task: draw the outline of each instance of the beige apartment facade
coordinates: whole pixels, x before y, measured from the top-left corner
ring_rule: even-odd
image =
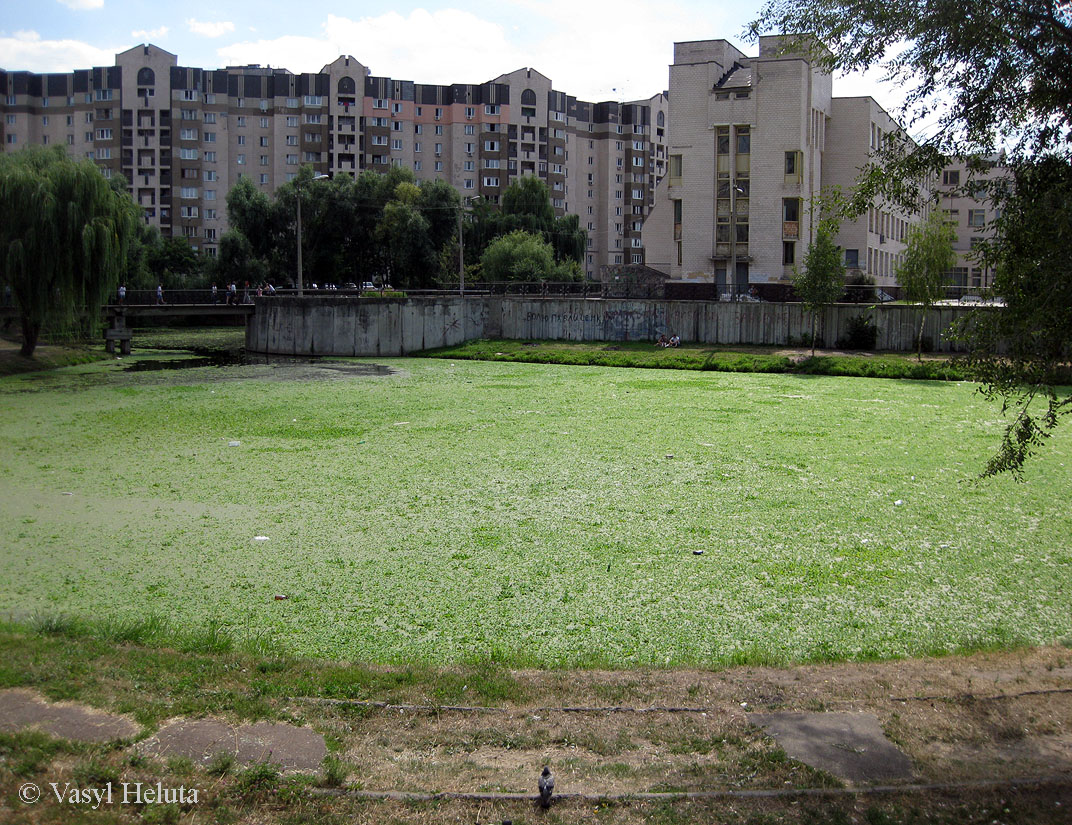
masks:
[[[670,166],[642,236],[649,264],[676,279],[717,282],[720,291],[741,294],[760,284],[788,284],[804,257],[816,227],[822,195],[838,189],[848,194],[862,169],[890,134],[901,132],[895,121],[870,97],[834,98],[831,77],[804,55],[784,51],[782,37],[760,37],[758,57],[749,57],[724,40],[677,43],[670,73],[668,154]],[[842,247],[847,274],[868,274],[880,285],[893,285],[912,216],[878,201],[863,216],[841,223],[836,242]]]
[[[602,265],[645,262],[641,227],[655,201],[656,185],[667,169],[668,102],[664,93],[643,101],[588,103],[554,89],[551,79],[528,67],[480,84],[435,85],[375,76],[355,57],[342,55],[318,72],[301,74],[253,65],[214,70],[178,66],[177,56],[152,45],[141,45],[117,55],[115,65],[60,74],[0,71],[0,148],[10,152],[28,145],[63,145],[71,156],[92,158],[107,176],[122,174],[148,219],[167,236],[186,237],[193,247],[213,257],[226,227],[226,195],[241,175],[269,194],[309,164],[318,175],[385,171],[396,165],[411,169],[419,180],[445,180],[457,189],[467,204],[479,197],[496,204],[509,183],[523,175],[536,175],[548,184],[557,214],[576,214],[590,234],[584,270],[593,279]]]
[[[955,161],[943,169],[940,180],[934,181],[938,203],[955,233],[954,250],[958,258],[952,273],[952,283],[969,295],[972,289],[985,290],[993,286],[994,270],[985,266],[980,257],[980,246],[993,237],[994,229],[993,222],[1000,216],[990,198],[990,186],[1009,175],[1002,156],[991,156],[971,165],[963,159]]]

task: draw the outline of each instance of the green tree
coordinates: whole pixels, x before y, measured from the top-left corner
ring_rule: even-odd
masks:
[[[921,305],[920,327],[917,336],[917,359],[922,362],[923,332],[928,309],[943,297],[948,274],[956,263],[956,254],[953,247],[956,236],[954,228],[940,209],[932,208],[923,222],[909,228],[903,260],[896,272],[898,283],[902,286],[907,300]]]
[[[1018,185],[1061,198],[1068,181],[1064,173],[1072,159],[1072,6],[1065,0],[999,0],[969,5],[953,0],[890,3],[883,0],[769,0],[750,28],[752,32],[810,32],[810,36],[785,38],[784,48],[809,53],[818,66],[833,71],[884,70],[888,79],[909,92],[901,116],[909,128],[926,123],[926,135],[916,143],[900,138],[889,139],[863,171],[852,199],[853,211],[861,215],[879,194],[902,207],[914,208],[923,200],[928,180],[955,156],[968,157],[970,171],[982,169],[986,157],[1007,149],[1007,162]],[[1038,395],[1054,398],[1051,350],[1072,347],[1072,319],[1060,312],[1053,323],[1044,323],[1046,346],[1039,346],[1040,316],[1052,309],[1053,303],[1030,304],[1051,295],[1068,295],[1072,271],[1068,266],[1028,269],[1011,258],[1017,245],[1028,244],[1037,260],[1051,260],[1068,249],[1067,212],[1034,209],[1012,189],[991,188],[992,205],[1003,212],[996,228],[999,237],[992,258],[1002,275],[996,291],[1006,297],[1006,312],[990,317],[982,310],[960,330],[962,344],[973,353],[969,362],[989,393],[1017,410],[998,454],[983,474],[1009,470],[1018,476],[1024,460],[1058,419],[1051,407],[1043,417],[1041,428],[1028,409]],[[1018,353],[999,368],[1004,351]]]
[[[844,269],[841,251],[834,242],[838,226],[830,219],[819,220],[814,237],[805,255],[803,269],[794,269],[793,285],[805,308],[811,315],[811,344],[813,358],[816,350],[817,318],[824,308],[838,299],[844,290]]]
[[[492,241],[481,257],[481,262],[484,279],[490,281],[506,281],[515,280],[528,281],[544,279],[551,273],[555,265],[552,247],[538,235],[521,230],[516,230]]]
[[[153,282],[163,284],[167,289],[184,288],[199,285],[199,280],[202,270],[201,259],[184,238],[164,238],[161,243],[151,246],[146,253],[146,263]]]
[[[128,245],[137,228],[141,211],[125,192],[116,192],[92,162],[71,160],[59,147],[47,149],[34,147],[17,153],[0,155],[0,283],[10,287],[20,315],[23,335],[22,355],[32,356],[44,324],[72,326],[84,310],[92,319],[112,292],[127,263]]]
[[[377,228],[377,237],[384,249],[384,254],[389,266],[389,277],[395,287],[410,288],[429,284],[436,267],[435,252],[431,244],[429,222],[419,211],[420,189],[413,181],[403,180],[395,186],[392,199],[384,206],[382,217]]]
[[[532,232],[545,232],[551,228],[555,219],[554,209],[551,203],[549,187],[538,177],[531,175],[524,175],[512,182],[502,194],[502,214],[516,217],[517,228]]]
[[[927,137],[916,144],[894,139],[866,170],[854,201],[857,211],[866,210],[877,190],[903,206],[917,206],[920,187],[927,175],[939,171],[951,156],[985,155],[1014,146],[1013,157],[1028,158],[1072,141],[1072,8],[1061,0],[996,0],[968,7],[958,0],[928,0],[924,2],[888,2],[884,0],[769,0],[749,27],[752,34],[798,32],[810,34],[786,37],[782,48],[808,54],[817,65],[832,72],[883,71],[887,80],[907,92],[900,114],[909,129],[926,121]]]
[[[1018,168],[1001,216],[996,219],[995,237],[984,253],[983,262],[995,268],[994,292],[1003,297],[1004,308],[981,308],[956,328],[957,338],[968,350],[965,362],[983,383],[986,396],[1003,400],[1003,410],[1016,409],[1015,419],[1006,427],[1000,447],[984,468],[984,477],[1008,471],[1021,480],[1025,461],[1048,438],[1062,416],[1072,411],[1072,396],[1060,388],[1072,382],[1072,286],[1068,250],[1072,237],[1072,161],[1052,156]],[[1031,409],[1035,400],[1045,403],[1045,409],[1036,415]]]

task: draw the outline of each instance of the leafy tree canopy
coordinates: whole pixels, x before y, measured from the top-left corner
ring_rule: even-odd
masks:
[[[553,248],[539,236],[522,230],[516,230],[492,241],[481,257],[482,268],[485,279],[492,281],[507,281],[511,280],[532,281],[547,278],[554,268]]]
[[[812,356],[815,352],[817,317],[824,307],[836,301],[844,291],[845,283],[841,252],[834,240],[838,230],[837,225],[831,218],[819,220],[813,240],[806,251],[803,268],[794,271],[793,285],[805,308],[812,316],[811,332]]]
[[[1051,156],[1034,164],[1019,167],[984,261],[996,267],[994,291],[1005,299],[1003,309],[981,309],[960,326],[957,337],[968,349],[967,364],[984,384],[987,396],[1002,399],[1004,409],[1015,408],[1015,418],[1005,431],[1000,448],[984,468],[984,477],[1008,470],[1021,479],[1024,464],[1056,427],[1060,417],[1072,411],[1072,399],[1066,387],[1072,383],[1072,281],[1068,252],[1072,239],[1072,161]],[[1038,417],[1029,411],[1036,398],[1045,403],[1045,409]]]
[[[33,147],[16,153],[0,155],[0,283],[10,287],[21,317],[23,333],[22,354],[32,356],[43,324],[74,326],[84,310],[93,318],[128,265],[128,246],[139,225],[140,209],[125,192],[116,192],[92,162],[71,160],[60,148]]]
[[[1029,157],[1072,143],[1072,5],[1062,0],[990,0],[984,3],[964,3],[957,0],[770,0],[749,27],[753,36],[768,32],[809,33],[787,38],[784,48],[808,53],[823,69],[852,72],[881,68],[889,82],[908,90],[901,116],[907,129],[925,125],[927,137],[918,146],[891,138],[880,163],[873,166],[867,179],[870,186],[853,204],[864,208],[876,189],[899,203],[910,205],[924,174],[940,169],[951,155],[989,155],[1008,148],[1014,157]]]
[[[912,225],[908,231],[903,260],[896,272],[898,283],[903,287],[905,296],[908,300],[922,305],[920,327],[917,336],[917,358],[922,361],[923,333],[926,316],[926,310],[943,296],[948,274],[957,261],[953,246],[956,237],[955,231],[942,210],[933,207],[922,223]]]
[[[917,208],[925,198],[929,180],[955,156],[967,158],[971,174],[982,169],[993,154],[1004,151],[1015,185],[1007,188],[999,176],[988,187],[992,205],[1002,211],[984,260],[998,272],[994,290],[1006,303],[1004,311],[980,311],[958,330],[962,344],[971,351],[968,362],[987,393],[1018,409],[998,452],[983,475],[1009,470],[1019,477],[1024,461],[1069,407],[1057,403],[1057,380],[1072,357],[1072,317],[1057,307],[1067,308],[1072,270],[1067,264],[1072,152],[1072,5],[1066,0],[990,0],[980,4],[949,0],[769,0],[750,28],[752,33],[809,33],[785,38],[783,49],[806,52],[827,70],[855,71],[883,68],[887,79],[908,91],[901,115],[909,131],[922,131],[917,143],[895,134],[864,169],[853,195],[851,213],[862,214],[879,194],[902,207]],[[1048,397],[1047,411],[1037,421],[1029,411],[1033,398]]]

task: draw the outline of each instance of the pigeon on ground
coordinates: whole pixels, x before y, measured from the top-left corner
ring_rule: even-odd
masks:
[[[540,798],[540,805],[544,808],[549,808],[550,806],[555,784],[554,778],[548,766],[544,766],[538,781],[538,786]]]

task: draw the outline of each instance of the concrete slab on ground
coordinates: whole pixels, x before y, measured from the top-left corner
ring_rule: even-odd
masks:
[[[908,780],[913,777],[912,764],[908,757],[886,738],[876,716],[866,713],[823,713],[786,712],[769,714],[754,714],[750,718],[775,738],[787,755],[810,766],[854,783],[874,783]]]
[[[308,728],[280,723],[263,722],[234,726],[221,721],[209,719],[180,719],[167,722],[157,733],[138,744],[138,751],[148,755],[171,756],[184,756],[205,765],[220,753],[230,754],[238,764],[246,765],[261,762],[268,762],[279,765],[283,770],[316,771],[327,753],[324,737]]]
[[[99,710],[86,705],[71,702],[51,703],[32,691],[24,689],[0,690],[0,731],[11,732],[27,729],[38,729],[55,737],[74,741],[100,743],[133,738],[141,732],[140,726],[128,717]]]

